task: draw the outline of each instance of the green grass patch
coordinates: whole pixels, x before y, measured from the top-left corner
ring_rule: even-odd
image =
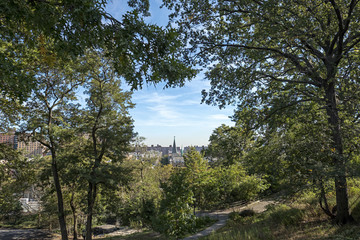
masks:
[[[360,239],[360,229],[359,225],[353,225],[339,226],[334,224],[323,215],[319,216],[316,211],[315,215],[313,209],[306,209],[288,206],[284,204],[270,206],[267,211],[260,214],[256,214],[252,216],[242,216],[238,213],[232,213],[228,222],[225,227],[210,235],[200,239],[213,240],[233,240],[237,239],[246,240],[275,240],[279,239],[306,240],[310,239],[347,240]]]
[[[22,214],[24,215],[16,216],[16,219],[12,219],[4,220],[0,222],[0,227],[5,228],[23,229],[32,228],[37,228],[42,227],[38,225],[42,223],[39,223],[38,214]]]

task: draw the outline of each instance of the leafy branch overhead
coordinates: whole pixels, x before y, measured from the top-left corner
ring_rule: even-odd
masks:
[[[149,6],[148,1],[129,1],[134,10],[123,15],[121,19],[116,19],[104,10],[108,1],[83,0],[77,1],[52,1],[28,0],[15,1],[11,0],[0,2],[0,19],[2,26],[1,30],[0,51],[1,58],[0,91],[3,97],[25,101],[36,87],[35,72],[44,59],[48,64],[59,58],[74,58],[84,54],[85,50],[91,48],[107,50],[108,54],[113,58],[117,73],[125,78],[128,83],[135,89],[141,88],[143,82],[156,82],[168,80],[168,86],[181,85],[184,80],[193,77],[195,72],[181,61],[176,49],[184,44],[179,40],[175,29],[169,28],[165,29],[158,26],[144,23],[144,18],[147,14]]]

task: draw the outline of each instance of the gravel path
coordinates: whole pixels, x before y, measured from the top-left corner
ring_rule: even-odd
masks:
[[[221,211],[217,211],[208,213],[202,213],[201,216],[208,216],[210,217],[218,220],[217,222],[206,229],[191,236],[185,238],[182,240],[189,240],[196,239],[209,235],[213,232],[225,226],[226,222],[227,222],[229,213],[233,212],[234,211],[238,211],[236,212],[246,209],[251,209],[258,213],[262,212],[266,210],[266,206],[275,202],[273,201],[258,201],[247,204],[247,205],[229,209]]]

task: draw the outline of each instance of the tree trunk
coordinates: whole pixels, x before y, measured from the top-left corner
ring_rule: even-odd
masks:
[[[90,179],[89,183],[88,194],[88,210],[87,217],[86,230],[86,234],[85,239],[87,240],[91,240],[92,238],[92,226],[93,208],[95,203],[96,197],[96,192],[97,188],[96,183],[93,183]],[[94,179],[93,177],[92,179]]]
[[[63,198],[62,193],[59,176],[58,175],[58,171],[56,161],[56,155],[54,150],[53,149],[51,150],[52,156],[52,173],[53,175],[55,188],[57,196],[58,204],[58,217],[59,221],[62,240],[68,240],[68,236],[67,231],[65,216],[63,202]]]
[[[323,183],[322,179],[320,177],[319,183],[320,189],[321,193],[320,191],[319,203],[321,208],[324,212],[326,214],[333,219],[335,218],[335,215],[331,212],[327,201],[326,194]],[[324,206],[323,204],[324,201]]]
[[[77,239],[78,234],[77,227],[77,221],[76,208],[74,204],[74,191],[71,196],[70,202],[70,206],[72,211],[73,217],[73,240],[77,240],[78,238]]]
[[[349,213],[348,198],[347,190],[346,167],[346,160],[343,153],[343,147],[342,136],[341,132],[340,119],[338,113],[335,86],[334,80],[328,84],[325,90],[326,96],[326,109],[328,117],[328,121],[331,127],[332,141],[333,160],[334,166],[336,170],[335,175],[336,201],[337,208],[336,221],[339,224],[345,224],[353,220]]]

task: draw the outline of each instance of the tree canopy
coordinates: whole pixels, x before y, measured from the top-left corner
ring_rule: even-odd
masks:
[[[343,154],[351,147],[343,140],[351,135],[347,130],[351,128],[358,131],[359,71],[359,48],[360,36],[358,32],[359,24],[360,4],[355,0],[317,0],[251,1],[181,0],[177,1],[165,0],[165,5],[175,10],[172,15],[173,20],[177,23],[184,39],[190,47],[182,52],[195,64],[199,64],[207,69],[205,77],[211,81],[211,90],[202,92],[206,103],[224,105],[237,103],[239,112],[250,108],[260,124],[269,124],[273,116],[293,113],[297,110],[304,110],[313,103],[318,103],[320,107],[318,111],[325,113],[328,119],[330,148],[334,150],[333,161],[339,171],[334,178],[337,192],[337,221],[343,223],[350,221],[346,188],[346,168],[349,157]],[[298,105],[305,108],[298,109]]]
[[[61,1],[23,0],[17,1],[11,0],[0,2],[0,19],[2,27],[0,31],[1,36],[0,43],[0,96],[1,106],[11,105],[19,108],[16,104],[20,101],[25,101],[37,87],[36,75],[42,61],[52,64],[58,59],[73,59],[84,54],[87,49],[106,49],[108,56],[112,58],[116,72],[128,82],[133,89],[141,88],[144,83],[167,81],[168,86],[181,85],[184,80],[193,76],[196,73],[180,60],[181,56],[175,50],[183,44],[178,40],[176,31],[171,28],[164,28],[154,25],[145,23],[144,17],[148,15],[149,1],[127,1],[132,8],[132,10],[124,14],[121,19],[116,19],[104,10],[108,0],[87,0],[71,1],[67,0]],[[8,120],[16,121],[5,107],[1,107],[0,114]]]

